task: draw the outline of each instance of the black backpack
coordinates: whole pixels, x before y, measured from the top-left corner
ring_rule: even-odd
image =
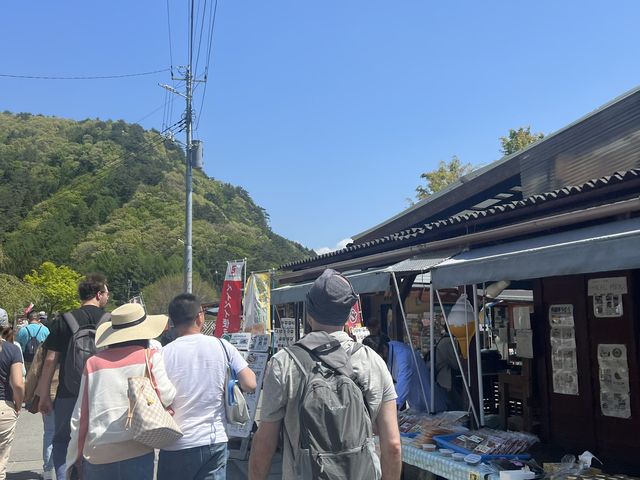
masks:
[[[300,428],[299,445],[293,447],[297,478],[325,480],[342,478],[353,480],[375,480],[381,477],[380,464],[374,448],[371,417],[365,398],[351,367],[351,359],[338,340],[323,332],[312,332],[292,346],[285,349],[300,370],[302,378],[297,399]],[[363,346],[357,342],[352,349],[351,356]]]
[[[80,327],[77,321],[71,312],[63,313],[63,316],[72,333],[67,349],[64,367],[64,385],[69,392],[77,396],[79,393],[82,376],[87,359],[98,351],[95,345],[95,337],[97,325],[91,324]],[[111,314],[105,313],[99,323],[102,323]],[[87,313],[83,312],[89,317]]]
[[[37,338],[43,326],[41,325],[37,332],[35,336],[32,335],[28,327],[29,326],[25,327],[27,332],[28,338],[24,351],[24,358],[25,362],[32,362],[35,356],[36,352],[38,348],[43,342],[37,340]]]

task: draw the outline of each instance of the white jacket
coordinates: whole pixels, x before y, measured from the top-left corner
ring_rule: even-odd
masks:
[[[71,421],[71,438],[68,449],[66,463],[69,468],[80,459],[82,453],[86,460],[93,464],[105,464],[139,457],[154,450],[133,440],[131,431],[125,429],[129,403],[127,391],[129,377],[145,376],[145,349],[140,346],[114,347],[100,352],[87,360],[80,387],[80,394],[76,402]],[[150,364],[152,375],[157,385],[158,392],[163,405],[168,406],[172,403],[176,390],[167,377],[162,356],[159,351],[150,349]]]

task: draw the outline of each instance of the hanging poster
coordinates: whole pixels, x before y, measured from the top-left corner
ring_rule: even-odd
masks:
[[[625,344],[598,344],[598,356],[600,387],[600,401],[602,414],[606,416],[621,418],[631,418],[629,375],[627,359],[627,350]]]
[[[242,273],[244,265],[244,261],[226,262],[228,264],[220,298],[219,311],[214,334],[215,336],[220,337],[225,334],[232,333],[240,331],[242,308]]]
[[[259,398],[260,394],[268,357],[267,353],[248,351],[250,352],[240,352],[247,362],[249,367],[256,374],[257,387],[255,391],[250,393],[244,393],[249,413],[250,420],[243,426],[227,424],[226,431],[228,436],[235,437],[245,438],[249,436],[252,430]]]
[[[593,296],[593,301],[594,315],[599,318],[620,317],[623,315],[623,299],[622,295],[627,293],[627,284],[626,277],[614,277],[608,278],[589,279],[588,284],[588,295]]]
[[[280,319],[281,328],[276,330],[278,334],[277,343],[277,348],[280,349],[292,345],[295,341],[295,326],[296,320],[293,318],[289,318],[285,317]]]
[[[525,358],[533,358],[533,334],[531,329],[517,329],[516,332],[516,353],[518,357]]]
[[[576,348],[573,309],[573,305],[569,304],[550,305],[549,312],[551,357],[553,380],[553,392],[558,394],[571,395],[579,395]]]

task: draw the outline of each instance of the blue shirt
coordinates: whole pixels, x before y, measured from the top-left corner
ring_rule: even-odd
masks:
[[[40,343],[44,342],[44,341],[50,333],[47,327],[39,323],[31,323],[26,326],[21,328],[18,332],[16,340],[18,341],[21,346],[23,353],[30,338],[33,337]]]
[[[399,408],[407,401],[411,409],[418,411],[426,411],[425,398],[431,407],[430,394],[431,385],[429,372],[426,365],[419,352],[412,351],[410,347],[404,343],[392,340],[388,343],[387,366],[394,380],[397,397],[396,401]],[[435,394],[435,412],[446,410],[446,393],[436,383]],[[422,389],[424,387],[424,396]]]

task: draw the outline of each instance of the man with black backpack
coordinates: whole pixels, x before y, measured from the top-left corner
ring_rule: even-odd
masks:
[[[28,372],[31,363],[32,363],[38,348],[45,340],[49,334],[49,329],[40,322],[39,315],[34,309],[28,313],[28,325],[20,329],[17,335],[16,339],[19,343],[22,349],[25,362],[25,368]]]
[[[47,416],[53,409],[55,420],[55,430],[52,455],[57,479],[66,479],[66,457],[70,436],[70,421],[76,401],[86,358],[95,352],[95,330],[105,314],[104,309],[110,298],[105,276],[99,273],[93,273],[88,275],[77,285],[82,307],[59,316],[52,322],[50,334],[43,345],[47,351],[36,393],[40,397],[39,410]],[[59,385],[56,393],[55,404],[52,403],[50,392],[51,383],[55,370],[58,364],[60,368],[59,377]]]
[[[313,284],[306,298],[307,318],[312,331],[294,345],[278,352],[272,359],[265,375],[259,426],[252,443],[249,465],[249,480],[262,480],[267,478],[278,441],[281,427],[283,427],[283,480],[308,479],[397,480],[401,472],[401,448],[393,381],[384,362],[373,350],[354,342],[343,330],[357,296],[347,279],[334,270],[327,269]],[[379,460],[374,450],[373,431],[378,433],[381,454]]]

